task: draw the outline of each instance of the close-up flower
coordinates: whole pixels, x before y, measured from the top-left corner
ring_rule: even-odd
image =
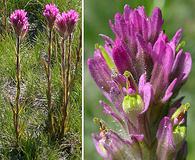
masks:
[[[48,25],[50,29],[53,28],[56,18],[59,13],[59,9],[57,8],[55,4],[47,4],[45,7],[43,14],[45,17],[48,23]]]
[[[29,23],[28,21],[27,12],[26,12],[23,10],[17,9],[19,10],[15,10],[10,16],[10,20],[11,24],[12,25],[17,36],[19,36],[24,37],[27,32],[29,28]]]
[[[189,104],[181,104],[184,98],[177,96],[180,89],[188,78],[192,65],[192,59],[190,53],[183,50],[180,41],[182,37],[182,29],[179,29],[170,40],[162,28],[163,22],[161,10],[155,7],[150,17],[146,15],[144,7],[131,8],[127,5],[125,5],[123,14],[115,13],[114,22],[110,21],[110,26],[115,36],[114,40],[105,35],[100,35],[105,42],[104,46],[97,45],[94,53],[94,57],[88,59],[88,67],[92,77],[103,94],[109,102],[107,103],[100,101],[102,107],[105,114],[110,116],[121,126],[120,131],[114,130],[107,126],[105,131],[100,128],[100,133],[93,134],[93,140],[99,154],[105,159],[142,159],[146,160],[157,159],[165,160],[172,159],[177,159],[183,152],[183,159],[186,155],[186,113],[189,108]]]

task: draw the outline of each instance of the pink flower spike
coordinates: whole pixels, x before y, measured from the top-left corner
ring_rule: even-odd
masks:
[[[71,11],[66,12],[68,13],[64,12],[62,14],[58,14],[56,20],[56,27],[58,31],[62,37],[67,38],[73,31],[78,20],[78,18],[79,16],[77,12],[73,10],[69,10]]]
[[[23,10],[16,10],[10,15],[10,19],[11,25],[12,25],[17,36],[19,36],[24,37],[26,34],[28,30],[29,26],[28,18],[27,16],[27,12],[26,12]]]
[[[56,20],[56,26],[57,30],[62,37],[67,37],[65,36],[67,29],[67,20],[66,16],[67,16],[65,12],[61,13],[63,14],[58,14]]]
[[[74,10],[71,10],[67,12],[67,31],[70,35],[72,33],[76,24],[79,19],[79,17],[78,13]]]
[[[50,29],[53,28],[55,20],[56,20],[56,16],[59,14],[59,10],[56,6],[55,4],[47,4],[45,7],[43,14],[45,16],[48,23],[48,25]]]

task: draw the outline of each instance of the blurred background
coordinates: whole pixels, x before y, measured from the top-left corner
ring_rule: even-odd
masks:
[[[115,12],[123,12],[123,8],[125,4],[129,4],[133,8],[142,5],[144,6],[148,15],[150,15],[153,8],[156,6],[160,7],[162,10],[164,21],[163,28],[170,39],[174,34],[178,28],[183,28],[183,40],[187,42],[183,51],[188,51],[192,54],[193,62],[195,62],[195,0],[182,1],[184,0],[174,0],[170,1],[162,0],[138,0],[134,1],[130,0],[85,0],[84,5],[84,12],[85,18],[84,27],[84,31],[85,47],[84,45],[85,73],[84,103],[85,123],[85,159],[88,160],[90,159],[97,160],[101,159],[97,153],[92,142],[91,134],[94,132],[98,132],[98,127],[93,122],[93,117],[99,117],[103,119],[107,122],[114,123],[111,119],[103,115],[101,107],[98,107],[100,99],[104,99],[98,89],[96,85],[90,76],[86,64],[87,59],[93,56],[94,47],[96,43],[103,44],[103,40],[97,35],[101,33],[113,37],[113,34],[110,29],[108,23],[109,19],[113,19]],[[194,160],[195,154],[195,126],[193,122],[195,122],[195,107],[193,104],[193,99],[195,99],[195,66],[193,66],[189,80],[181,90],[180,94],[185,95],[185,99],[184,102],[191,102],[191,107],[188,116],[188,128],[187,132],[188,148],[189,152],[187,160]]]

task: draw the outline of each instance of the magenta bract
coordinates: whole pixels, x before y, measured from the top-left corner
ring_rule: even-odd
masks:
[[[66,37],[70,35],[73,31],[76,24],[78,20],[79,15],[78,14],[76,11],[72,10],[71,10],[67,12],[63,12],[62,14],[58,14],[56,21],[56,27],[58,31],[62,37]]]
[[[59,11],[55,4],[47,4],[45,7],[43,14],[46,18],[48,23],[49,28],[53,28],[55,20],[56,20],[56,17],[59,13]]]
[[[11,24],[13,27],[17,36],[21,36],[21,37],[25,36],[26,32],[27,33],[29,26],[28,18],[27,16],[27,12],[26,12],[23,10],[15,10],[10,16],[10,20]]]

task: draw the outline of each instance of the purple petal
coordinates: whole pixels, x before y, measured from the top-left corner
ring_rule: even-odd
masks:
[[[166,45],[166,38],[164,39],[161,35],[157,41],[154,46],[153,49],[154,50],[153,55],[153,59],[154,63],[155,63],[153,68],[151,80],[151,84],[153,85],[153,88],[155,95],[161,95],[162,92],[163,94],[168,84],[171,71],[173,64],[174,57],[172,49],[169,45]]]
[[[169,42],[171,43],[169,43],[173,50],[174,52],[176,49],[176,47],[179,43],[182,37],[182,29],[179,29],[175,34],[171,41]]]
[[[169,100],[169,99],[173,94],[177,81],[177,78],[175,78],[168,87],[163,98],[162,99],[163,104],[164,103]]]
[[[166,46],[164,38],[161,36],[160,35],[157,41],[156,41],[153,47],[153,54],[152,58],[153,56],[153,61],[156,62],[157,60],[158,63],[162,61],[164,53],[165,49],[166,51]]]
[[[113,82],[110,84],[111,88],[109,93],[111,103],[113,104],[119,113],[123,114],[123,110],[121,106],[123,101],[124,95],[123,90],[122,92],[122,88],[119,87],[121,86],[119,86],[114,82]]]
[[[146,73],[143,73],[140,77],[139,81],[139,85],[137,86],[139,86],[138,90],[139,88],[139,93],[142,91],[144,86],[145,86],[147,78],[146,80]]]
[[[108,105],[102,101],[100,101],[100,105],[103,106],[104,110],[104,113],[109,115],[113,117],[116,122],[119,122],[125,129],[125,125],[122,119],[119,115],[115,113],[113,109]]]
[[[164,71],[165,69],[165,73],[168,77],[170,75],[172,66],[173,66],[174,58],[174,56],[172,48],[168,45],[166,45],[166,49],[162,60]]]
[[[140,33],[142,26],[142,22],[141,17],[138,11],[139,10],[134,10],[129,18],[130,18],[130,19],[134,25],[135,31],[139,33]]]
[[[153,96],[153,94],[152,85],[150,83],[146,83],[141,91],[141,93],[144,103],[144,110],[139,114],[142,114],[146,112],[147,111]]]
[[[148,48],[148,44],[144,41],[143,37],[139,34],[135,37],[137,38],[138,46],[138,54],[140,52],[148,54],[150,53]]]
[[[103,34],[99,34],[103,40],[104,40],[107,45],[113,46],[114,45],[114,41],[109,37]]]
[[[108,138],[110,139],[111,143],[108,147],[106,145],[107,151],[108,149],[110,154],[111,152],[112,156],[112,160],[115,159],[142,159],[142,155],[141,150],[139,143],[139,141],[142,141],[143,139],[143,135],[132,135],[131,138],[132,141],[122,139],[118,134],[112,131],[111,130],[108,134]]]
[[[88,59],[88,64],[89,70],[91,74],[91,75],[100,89],[106,92],[109,92],[110,90],[109,82],[111,81],[111,72],[104,60],[101,56],[99,52],[100,51],[96,51],[95,55],[93,59]]]
[[[157,155],[158,159],[162,160],[173,159],[173,155],[172,155],[175,151],[175,145],[174,145],[172,132],[173,132],[172,124],[169,118],[170,117],[165,117],[161,120],[157,133],[157,138],[158,142],[157,149]]]
[[[97,151],[100,155],[101,156],[104,158],[108,158],[108,153],[104,147],[105,140],[103,139],[102,138],[99,134],[93,134],[92,136],[93,142],[95,146]]]
[[[181,49],[176,56],[176,58],[173,65],[172,70],[172,77],[177,77],[180,82],[179,84],[183,83],[188,77],[189,74],[191,70],[192,64],[192,59],[190,53],[188,52],[183,53]]]
[[[124,13],[123,13],[125,21],[129,22],[127,21],[129,21],[129,17],[132,11],[132,9],[127,5],[125,5],[124,8]]]
[[[131,134],[131,139],[135,141],[139,141],[139,142],[144,140],[144,135],[142,134],[133,134],[132,136]]]
[[[138,6],[137,10],[140,16],[145,19],[148,17],[146,16],[144,6]]]
[[[129,22],[129,46],[128,46],[132,54],[132,56],[135,56],[137,52],[136,36],[136,31],[133,24],[131,23],[133,22]]]
[[[163,66],[156,63],[154,66],[152,73],[152,78],[151,76],[150,82],[152,85],[153,90],[155,97],[155,98],[159,98],[159,96],[161,97],[164,92],[165,88],[166,88],[169,81],[167,75],[165,75],[165,72],[163,67],[161,67]]]
[[[124,74],[125,71],[129,71],[132,72],[132,63],[130,58],[128,54],[124,48],[123,47],[121,43],[122,42],[116,41],[115,47],[113,49],[113,59],[117,67],[118,71],[122,74]]]
[[[137,44],[138,52],[136,56],[137,62],[137,67],[136,69],[138,73],[137,72],[138,76],[138,77],[146,71],[148,77],[150,77],[152,66],[153,68],[153,62],[151,57],[152,55],[151,56],[152,50],[152,46],[151,48],[150,43],[145,42],[142,36],[141,35],[137,35]]]
[[[155,8],[152,13],[151,20],[152,33],[152,37],[151,37],[153,42],[156,40],[157,36],[159,33],[161,31],[163,22],[161,10],[159,8]]]
[[[104,158],[109,160],[118,159],[122,159],[130,157],[133,157],[131,156],[133,153],[136,154],[136,157],[140,157],[140,149],[138,148],[136,148],[137,150],[134,149],[135,147],[135,142],[131,142],[134,143],[133,147],[130,146],[132,145],[130,141],[122,139],[118,134],[110,130],[108,132],[101,134],[103,133],[97,134],[93,134],[93,140],[96,147],[96,149],[100,155]],[[136,152],[133,152],[134,151]],[[137,152],[139,153],[136,153]]]
[[[125,22],[124,18],[120,13],[116,13],[115,16],[114,22],[116,23],[112,24],[111,20],[110,23],[111,28],[118,38],[124,39],[126,36],[127,34],[128,36],[127,32],[128,32],[126,23]]]
[[[112,77],[114,82],[116,82],[119,86],[124,87],[126,87],[126,78],[123,76],[125,75],[123,75],[119,73],[120,74],[114,75]]]
[[[143,39],[146,41],[148,41],[149,36],[148,38],[149,34],[149,25],[147,20],[146,19],[142,19],[142,31]]]

